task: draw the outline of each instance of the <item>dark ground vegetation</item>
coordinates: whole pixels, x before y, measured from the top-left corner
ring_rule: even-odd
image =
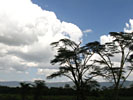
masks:
[[[76,92],[74,88],[75,87],[69,87],[71,86],[67,85],[64,87],[53,87],[49,88],[44,85],[40,84],[38,80],[38,83],[36,82],[40,86],[33,84],[35,85],[31,85],[28,83],[24,83],[22,84],[27,86],[16,87],[12,87],[0,86],[0,100],[76,100]],[[97,88],[91,88],[91,91],[89,88],[84,91],[86,96],[87,96],[87,100],[114,100],[112,99],[113,93],[112,95],[113,88],[111,87],[104,87],[100,88],[96,87]],[[131,88],[121,88],[119,94],[119,100],[133,100],[133,86],[129,87]]]

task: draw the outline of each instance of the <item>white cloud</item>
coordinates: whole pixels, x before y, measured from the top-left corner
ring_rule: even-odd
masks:
[[[87,29],[82,32],[84,33],[88,33],[93,31],[91,29]]]
[[[130,18],[129,23],[126,23],[126,27],[124,28],[124,32],[130,33],[133,32],[133,19],[131,19]]]
[[[33,78],[32,81],[34,82],[36,80],[43,80],[43,79],[39,77],[40,78]]]
[[[54,12],[41,9],[38,5],[32,3],[31,0],[0,0],[0,63],[0,69],[3,70],[11,70],[24,71],[28,69],[28,67],[38,67],[39,69],[40,65],[42,69],[46,67],[48,70],[48,66],[52,66],[50,64],[50,60],[53,58],[54,52],[51,48],[50,43],[58,40],[62,38],[69,38],[77,42],[81,39],[82,35],[82,32],[79,27],[71,23],[68,23],[64,21],[62,22],[57,18]]]
[[[40,69],[39,67],[37,74],[41,75],[45,75],[48,76],[53,73],[58,71],[58,69]]]
[[[112,42],[113,38],[112,36],[108,35],[102,35],[100,38],[101,45],[102,44],[104,44],[108,42]]]
[[[26,70],[27,68],[26,64],[23,63],[23,59],[21,59],[15,56],[5,55],[7,56],[1,57],[0,58],[0,70],[4,70],[11,71],[13,70],[22,71]]]

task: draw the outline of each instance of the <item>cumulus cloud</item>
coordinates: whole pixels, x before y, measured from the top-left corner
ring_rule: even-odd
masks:
[[[102,44],[104,44],[108,42],[112,42],[113,38],[112,36],[108,35],[102,35],[100,38],[101,45]]]
[[[48,69],[48,66],[50,66],[50,61],[55,53],[51,48],[50,43],[58,40],[62,38],[69,38],[77,42],[82,38],[82,32],[79,27],[75,25],[72,23],[68,23],[64,21],[62,22],[59,20],[54,12],[41,9],[42,8],[35,4],[33,4],[31,0],[0,0],[0,50],[0,69],[3,70],[10,70],[14,69],[19,71],[23,71],[27,69],[29,68],[27,67],[40,67],[40,65],[42,69]]]
[[[8,56],[0,57],[0,70],[7,70],[11,71],[12,70],[23,71],[27,69],[26,65],[27,64],[23,63],[23,60],[15,56],[14,56],[6,55]]]
[[[133,32],[133,19],[131,19],[130,18],[129,23],[124,24],[127,26],[124,28],[124,32],[130,33]]]

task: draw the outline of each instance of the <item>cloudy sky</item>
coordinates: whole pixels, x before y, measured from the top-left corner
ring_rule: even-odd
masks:
[[[57,70],[57,67],[50,64],[50,61],[55,53],[51,47],[50,48],[50,43],[58,40],[62,38],[69,38],[75,41],[75,42],[82,41],[84,44],[88,42],[97,40],[103,42],[107,41],[111,38],[108,35],[108,33],[113,31],[117,32],[124,31],[129,32],[133,31],[133,12],[132,14],[133,5],[132,7],[133,1],[131,0],[0,0],[0,81],[31,81],[37,79],[42,79],[46,80],[46,76]],[[69,79],[62,78],[58,78],[53,80],[47,80],[50,81],[66,81]]]

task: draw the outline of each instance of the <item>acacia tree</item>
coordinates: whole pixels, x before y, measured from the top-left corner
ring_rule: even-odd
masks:
[[[112,42],[109,42],[103,45],[102,46],[99,42],[95,42],[95,48],[91,48],[93,52],[97,53],[100,57],[100,59],[96,59],[95,62],[101,64],[99,65],[103,65],[103,70],[108,79],[112,80],[114,83],[114,90],[115,90],[114,94],[115,100],[119,99],[118,98],[119,87],[120,89],[131,73],[133,69],[132,62],[133,61],[131,56],[133,52],[133,33],[129,33],[119,32],[121,33],[115,32],[110,32],[110,37],[111,35],[113,39]],[[85,46],[87,47],[91,44],[89,43]],[[115,61],[116,56],[118,61]]]
[[[31,84],[23,82],[21,82],[20,84],[21,88],[20,86],[21,89],[21,92],[22,100],[26,100],[26,97],[29,91],[30,87]]]
[[[42,96],[42,94],[43,96],[46,91],[47,87],[44,80],[35,80],[33,86],[32,84],[34,91],[33,90],[34,94],[34,100],[40,100]]]
[[[53,78],[59,76],[65,76],[70,79],[72,80],[75,85],[77,93],[77,100],[85,100],[84,89],[84,88],[86,85],[88,83],[95,77],[99,75],[100,75],[100,71],[99,67],[94,66],[93,63],[87,63],[92,60],[91,59],[94,54],[90,49],[86,49],[86,47],[84,46],[80,46],[80,43],[78,44],[73,41],[72,41],[68,39],[62,39],[56,42],[53,42],[51,45],[55,47],[57,47],[57,55],[55,55],[55,58],[50,62],[53,64],[59,64],[59,69],[58,71],[54,73],[47,77],[49,78]]]

